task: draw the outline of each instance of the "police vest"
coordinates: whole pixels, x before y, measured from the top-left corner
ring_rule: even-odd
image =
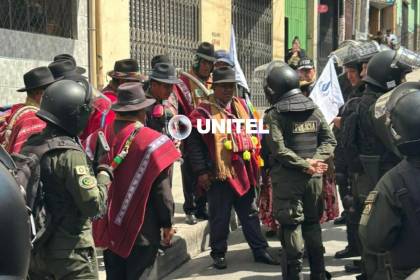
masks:
[[[318,136],[321,120],[313,114],[313,110],[308,111],[300,112],[293,112],[283,113],[283,114],[285,120],[282,125],[283,126],[283,130],[285,146],[289,149],[295,152],[299,157],[304,158],[311,158],[315,155],[318,145]]]

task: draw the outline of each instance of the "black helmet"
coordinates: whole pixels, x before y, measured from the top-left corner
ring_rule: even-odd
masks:
[[[409,82],[401,85],[394,90],[387,104],[387,109],[389,118],[388,121],[388,125],[394,142],[401,153],[407,156],[420,156],[420,112],[418,109],[420,106],[420,83],[416,82]]]
[[[43,96],[39,110],[36,115],[48,123],[51,123],[61,128],[71,136],[77,136],[82,132],[86,125],[91,112],[92,96],[91,86],[87,82],[80,81],[79,83],[71,80],[63,80],[53,84],[47,88]]]
[[[363,79],[366,83],[377,87],[386,92],[394,88],[400,84],[407,73],[411,72],[412,68],[404,64],[395,63],[396,51],[392,50],[386,50],[376,54],[369,62],[367,68],[367,76]]]
[[[268,64],[264,81],[264,90],[266,97],[271,104],[275,104],[279,99],[287,93],[293,91],[300,92],[300,81],[297,72],[285,63],[280,61],[274,61]]]
[[[31,247],[30,236],[29,217],[24,200],[24,196],[20,190],[19,186],[12,175],[10,174],[9,170],[14,168],[11,166],[7,166],[7,162],[13,164],[10,158],[3,148],[0,148],[0,176],[1,180],[0,185],[0,258],[0,279],[26,279],[29,266]]]

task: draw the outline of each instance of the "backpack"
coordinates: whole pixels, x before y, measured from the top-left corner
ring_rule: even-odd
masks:
[[[16,168],[14,171],[17,182],[25,192],[26,204],[30,215],[31,229],[31,238],[33,250],[37,250],[42,245],[46,243],[64,218],[64,211],[57,213],[53,216],[49,212],[45,202],[45,191],[43,187],[41,168],[41,163],[44,156],[53,151],[62,150],[76,150],[83,151],[80,145],[73,139],[67,136],[61,136],[45,140],[35,144],[28,140],[29,145],[24,146],[20,154],[15,153],[11,155],[15,163]]]

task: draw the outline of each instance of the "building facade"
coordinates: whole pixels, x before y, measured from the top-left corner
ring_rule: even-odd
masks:
[[[47,66],[56,54],[67,53],[74,55],[79,65],[88,68],[88,11],[87,0],[69,0],[65,1],[45,0],[26,1],[22,0],[2,0],[0,4],[0,40],[2,44],[0,51],[0,71],[1,75],[0,84],[0,104],[7,105],[22,101],[26,97],[25,93],[16,92],[16,89],[23,87],[23,74],[33,68],[40,66]]]

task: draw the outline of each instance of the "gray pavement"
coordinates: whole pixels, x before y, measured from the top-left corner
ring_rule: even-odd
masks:
[[[229,244],[229,251],[227,255],[228,269],[219,271],[211,267],[212,261],[209,255],[207,228],[207,222],[203,221],[193,226],[184,224],[184,217],[182,206],[184,200],[183,195],[179,165],[178,162],[175,166],[174,175],[173,194],[176,205],[175,224],[177,231],[177,235],[174,241],[174,246],[166,252],[165,256],[158,258],[158,266],[161,271],[160,275],[167,275],[164,279],[233,279],[281,279],[280,266],[271,266],[263,264],[258,264],[253,261],[252,255],[240,229],[236,230],[230,235]],[[333,274],[334,279],[343,280],[354,279],[354,275],[349,275],[344,272],[343,265],[349,262],[348,260],[337,260],[333,258],[335,252],[344,248],[346,244],[345,239],[345,226],[335,226],[331,223],[326,223],[323,227],[324,246],[326,247],[326,258],[327,270]],[[278,256],[280,246],[280,242],[272,238],[269,242],[272,254]],[[103,265],[100,269],[100,280],[106,280]],[[305,274],[308,275],[308,267],[305,262]]]
[[[281,279],[281,271],[280,266],[272,266],[253,262],[252,254],[247,244],[244,240],[241,230],[239,229],[232,233],[229,239],[229,250],[226,256],[228,264],[228,268],[224,270],[217,270],[212,267],[212,261],[207,250],[189,261],[175,271],[164,278],[165,280],[176,279],[190,280],[195,279],[200,279],[204,280],[217,279],[223,280],[228,279],[256,279],[260,280]],[[355,279],[355,275],[344,273],[343,265],[350,262],[349,260],[337,260],[332,257],[337,250],[341,250],[345,245],[345,226],[335,226],[331,223],[327,223],[323,227],[324,246],[326,247],[326,253],[325,258],[327,266],[327,270],[332,273],[333,279],[344,280]],[[280,242],[272,238],[269,242],[273,255],[278,255],[280,246]],[[304,269],[305,279],[309,279],[309,274],[307,262],[305,261]]]

